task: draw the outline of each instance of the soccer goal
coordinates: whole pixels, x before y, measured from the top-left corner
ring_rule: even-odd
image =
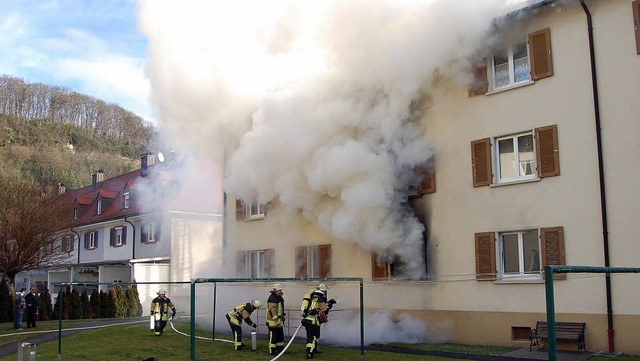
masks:
[[[226,312],[233,305],[255,299],[261,300],[265,297],[265,291],[271,288],[274,283],[282,283],[285,289],[286,309],[289,309],[287,325],[300,323],[299,306],[304,294],[315,287],[320,283],[325,283],[329,288],[329,298],[336,297],[338,301],[337,307],[332,308],[332,314],[346,309],[357,310],[359,317],[359,331],[361,359],[364,359],[364,299],[363,278],[353,277],[330,277],[328,278],[196,278],[191,280],[190,291],[190,357],[191,361],[196,361],[196,318],[199,313],[204,313],[202,306],[197,304],[201,300],[209,299],[205,307],[212,307],[212,339],[215,339],[216,327],[216,316]],[[260,316],[256,315],[257,320],[260,321]]]
[[[548,339],[548,361],[557,361],[557,347],[556,338],[555,315],[555,304],[553,278],[553,273],[606,273],[608,278],[610,273],[640,273],[640,268],[616,267],[573,266],[567,266],[549,265],[544,267],[545,277],[546,311],[547,309]]]

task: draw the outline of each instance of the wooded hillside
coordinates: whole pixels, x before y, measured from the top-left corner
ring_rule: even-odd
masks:
[[[1,75],[0,80],[0,174],[19,174],[45,185],[56,185],[61,182],[69,189],[75,189],[91,183],[91,172],[101,169],[108,178],[139,168],[139,156],[147,150],[155,130],[151,123],[120,107],[64,88],[42,84],[29,84],[20,79]]]

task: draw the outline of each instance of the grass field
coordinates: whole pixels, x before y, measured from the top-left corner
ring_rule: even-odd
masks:
[[[160,361],[183,361],[190,360],[190,338],[176,333],[168,325],[163,336],[157,337],[149,330],[147,318],[144,318],[139,322],[94,329],[64,337],[61,344],[61,360],[112,361],[139,361],[149,357],[155,357]],[[234,351],[231,343],[220,341],[212,342],[208,340],[196,339],[196,360],[270,360],[274,357],[268,355],[267,340],[258,339],[258,351],[251,351],[250,345],[241,351]],[[389,345],[391,346],[427,350],[500,355],[513,350],[507,347],[441,344],[421,344],[417,345]],[[373,351],[366,350],[364,359],[373,361],[402,360],[452,360],[452,358]],[[313,358],[319,360],[360,360],[360,349],[329,347],[321,343],[320,347],[322,353]],[[11,324],[0,324],[0,345],[12,344],[38,334],[27,334],[28,330],[17,332],[11,328]],[[37,360],[58,360],[58,339],[52,342],[37,345]],[[278,360],[304,360],[304,344],[298,341],[292,343],[286,353]],[[38,322],[38,331],[57,331],[58,323],[54,321]],[[177,330],[189,334],[189,318],[182,318],[173,322]],[[63,328],[68,329],[86,325],[86,321],[64,321]],[[640,356],[622,356],[612,360],[621,361],[640,361]],[[0,361],[15,361],[18,357],[14,354],[0,359]],[[589,361],[613,361],[606,357],[592,357]],[[221,335],[216,338],[230,340],[230,335]],[[203,332],[197,336],[204,337],[208,336]],[[13,336],[2,336],[13,333],[19,333]]]

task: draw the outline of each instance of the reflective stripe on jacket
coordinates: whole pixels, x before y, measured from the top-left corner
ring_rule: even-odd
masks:
[[[175,312],[175,308],[170,299],[166,297],[163,299],[157,297],[152,300],[150,310],[154,312],[154,320],[168,321],[168,310],[170,309]]]
[[[323,293],[311,290],[309,293],[307,293],[303,299],[301,306],[301,312],[307,310],[309,314],[302,320],[307,320],[311,322],[314,326],[320,326],[320,322],[317,316],[320,311],[327,312],[326,298]]]

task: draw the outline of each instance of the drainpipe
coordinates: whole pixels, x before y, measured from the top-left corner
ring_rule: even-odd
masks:
[[[124,222],[128,223],[131,225],[132,229],[132,235],[133,233],[132,240],[132,260],[135,260],[135,243],[136,245],[135,239],[136,231],[135,227],[133,223],[127,220],[127,217],[125,217],[124,220]],[[134,270],[133,268],[135,267],[133,264],[131,271],[132,275],[131,273],[130,277],[132,281],[134,278]]]
[[[596,132],[600,194],[601,214],[603,233],[604,263],[604,267],[610,267],[607,214],[606,201],[605,183],[603,159],[599,103],[594,46],[593,33],[593,27],[591,14],[584,0],[579,1],[586,15],[587,20],[590,58],[592,81],[592,86],[595,120]],[[605,280],[607,308],[608,332],[608,339],[609,353],[613,353],[615,349],[614,346],[614,338],[613,317],[610,273],[606,273]]]
[[[80,254],[81,238],[78,232],[72,229],[72,228],[70,229],[76,236],[77,234],[78,239],[77,256],[77,263],[80,264]]]

